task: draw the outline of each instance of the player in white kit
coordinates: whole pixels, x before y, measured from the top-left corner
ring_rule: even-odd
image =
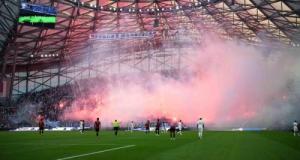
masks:
[[[80,133],[83,134],[84,130],[84,120],[80,120]]]
[[[294,136],[296,136],[298,134],[299,137],[299,133],[298,124],[296,120],[293,122],[293,126]]]
[[[133,132],[134,126],[134,122],[132,120],[130,124],[130,128],[131,134]]]
[[[199,120],[197,122],[198,136],[201,140],[202,139],[204,127],[204,122],[201,117],[200,119],[199,117]]]
[[[179,129],[178,134],[182,135],[182,132],[183,124],[181,120],[179,121],[177,127],[178,125],[178,131]]]

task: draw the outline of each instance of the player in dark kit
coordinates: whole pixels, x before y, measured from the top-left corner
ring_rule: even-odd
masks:
[[[44,133],[44,119],[42,116],[39,120],[38,124],[39,126],[39,133],[40,135]]]
[[[99,119],[98,117],[94,124],[94,127],[96,132],[96,136],[100,135],[99,134],[99,131],[101,127],[101,121],[100,123]]]
[[[161,124],[159,119],[157,119],[155,131],[155,134],[158,135],[160,134],[160,126]]]
[[[145,124],[145,129],[146,129],[145,133],[148,134],[150,130],[150,121],[148,119],[147,122]]]
[[[175,140],[176,124],[174,123],[172,123],[170,127],[170,136],[171,140]]]

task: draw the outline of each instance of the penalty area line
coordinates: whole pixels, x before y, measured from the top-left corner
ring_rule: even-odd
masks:
[[[125,146],[119,147],[107,149],[99,151],[89,153],[83,154],[72,156],[67,157],[63,158],[55,159],[58,160],[64,160],[76,158],[81,157],[88,156],[101,153],[106,152],[117,150],[127,148],[135,147],[135,145],[127,145]]]

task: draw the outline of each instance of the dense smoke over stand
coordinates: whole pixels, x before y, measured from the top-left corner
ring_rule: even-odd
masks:
[[[19,105],[22,107],[19,107],[15,116],[14,117],[10,117],[9,121],[13,124],[18,124],[20,126],[30,126],[36,124],[37,118],[38,120],[39,112],[38,114],[39,110],[43,107],[39,104],[33,104],[30,102],[24,102]]]
[[[219,40],[215,38],[205,38],[200,47],[184,51],[191,52],[192,60],[189,64],[190,68],[177,74],[177,76],[167,76],[157,73],[135,73],[111,77],[102,77],[100,80],[96,78],[90,83],[80,83],[82,88],[87,88],[85,95],[76,99],[68,110],[65,111],[61,119],[78,120],[82,119],[94,121],[98,116],[104,125],[110,126],[112,121],[116,119],[120,120],[124,126],[128,121],[143,122],[149,119],[154,119],[163,117],[177,120],[181,119],[186,124],[194,125],[198,118],[202,117],[209,128],[252,127],[277,128],[286,126],[291,124],[291,122],[300,118],[300,59],[299,50],[281,49],[272,49],[273,46],[260,48],[252,46],[236,41],[229,41]]]

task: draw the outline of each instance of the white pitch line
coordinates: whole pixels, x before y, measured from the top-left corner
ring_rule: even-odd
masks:
[[[133,147],[136,145],[129,145],[125,146],[119,147],[103,150],[94,152],[83,154],[72,156],[63,158],[55,159],[58,160],[64,160],[76,158],[86,156],[97,154],[105,152],[117,150],[127,148]]]
[[[91,145],[92,147],[92,145],[99,146],[104,145],[102,146],[106,145],[104,146],[120,145],[118,144],[47,144],[48,145],[57,145],[66,146],[70,146],[75,145],[73,146],[78,145],[84,146],[88,145],[87,146]],[[5,145],[45,145],[45,144],[39,143],[5,143]]]
[[[101,145],[105,146],[103,145],[107,146],[118,145],[116,144],[54,144],[52,145],[57,145],[70,146],[74,146],[72,145],[76,146],[74,145],[86,146],[84,145],[90,146],[88,145],[95,146],[101,146]]]

